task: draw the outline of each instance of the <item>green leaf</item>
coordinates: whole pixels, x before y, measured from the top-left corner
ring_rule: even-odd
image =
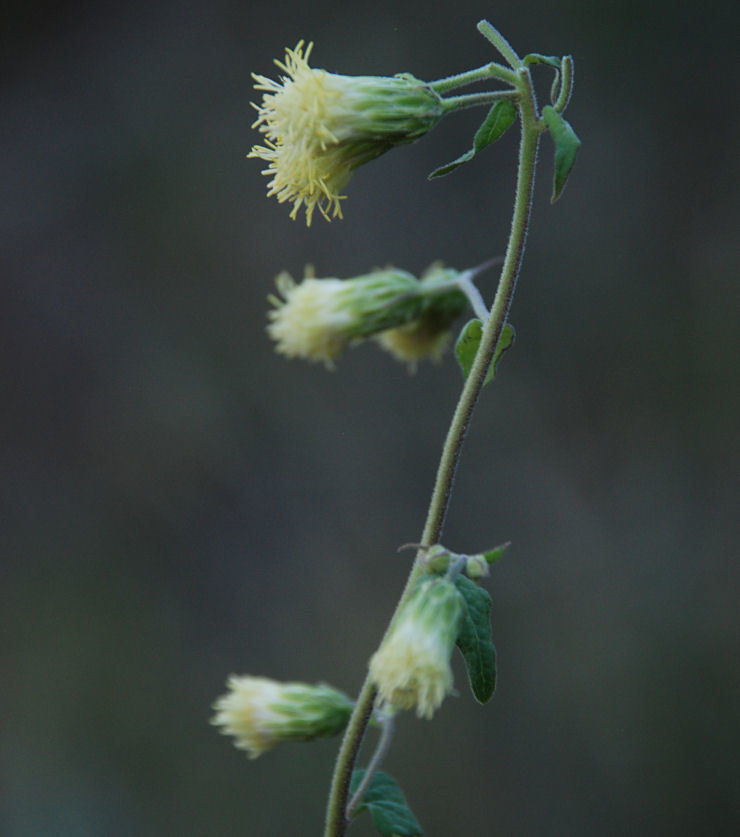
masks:
[[[429,180],[449,174],[461,165],[472,160],[477,153],[500,138],[516,119],[516,107],[510,99],[503,99],[494,103],[484,121],[475,134],[472,148],[453,161],[436,169],[429,176]]]
[[[475,135],[473,149],[475,153],[479,152],[502,136],[514,122],[516,118],[516,107],[510,99],[503,99],[494,103],[487,116]]]
[[[429,180],[444,176],[450,173],[463,164],[471,160],[475,155],[475,149],[471,148],[455,160],[434,170],[434,171],[427,176]]]
[[[356,807],[355,816],[366,810],[370,811],[375,827],[383,837],[420,837],[424,832],[408,806],[402,791],[395,780],[388,774],[378,770],[373,776],[360,804]],[[354,793],[365,775],[365,769],[358,769],[353,772],[350,784],[350,793]]]
[[[511,544],[510,540],[490,550],[483,553],[482,554],[488,564],[492,564],[500,559]]]
[[[548,105],[543,108],[543,117],[551,135],[555,146],[554,183],[551,203],[555,202],[561,194],[575,161],[581,142],[568,122],[552,107]]]
[[[515,331],[512,325],[505,323],[502,329],[496,349],[494,353],[491,365],[484,381],[484,385],[490,382],[495,376],[497,372],[499,362],[504,353],[513,346],[515,339]]]
[[[495,649],[491,638],[490,619],[491,599],[488,592],[463,575],[459,575],[454,581],[465,601],[465,608],[456,644],[465,659],[471,688],[476,699],[483,704],[491,698],[495,690],[496,678],[496,660]]]
[[[476,318],[466,323],[459,336],[455,346],[455,352],[465,380],[469,375],[480,343],[483,327],[482,321]],[[490,366],[484,381],[484,387],[495,377],[499,360],[506,351],[513,345],[515,334],[514,327],[507,323],[503,328]]]
[[[465,380],[468,377],[480,342],[483,328],[481,320],[475,318],[466,323],[461,331],[455,346],[455,353]]]

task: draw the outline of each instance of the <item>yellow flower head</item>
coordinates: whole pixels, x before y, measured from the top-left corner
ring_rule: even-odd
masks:
[[[452,688],[453,679],[450,664],[450,657],[456,640],[463,611],[463,600],[454,583],[444,578],[424,579],[413,592],[396,617],[380,647],[370,660],[370,674],[377,687],[380,698],[398,709],[409,709],[416,706],[418,716],[429,719]]]
[[[255,88],[265,92],[254,124],[265,136],[265,145],[255,145],[248,156],[262,159],[269,164],[263,173],[272,178],[268,185],[268,196],[275,195],[280,202],[293,202],[292,219],[304,206],[308,226],[317,207],[325,218],[341,216],[342,192],[355,168],[397,145],[413,141],[431,129],[443,115],[441,98],[421,81],[409,75],[390,77],[350,77],[312,68],[308,64],[312,43],[305,49],[301,40],[293,50],[287,48],[285,62],[275,61],[284,74],[278,82],[254,73]]]
[[[431,265],[420,278],[421,287],[426,290],[425,304],[418,317],[413,321],[385,331],[377,335],[376,339],[380,346],[398,360],[407,364],[410,372],[414,372],[419,361],[428,358],[436,362],[440,360],[452,336],[450,328],[452,323],[466,308],[467,300],[464,294],[459,290],[454,293],[434,294],[434,288],[453,282],[460,273],[456,270],[443,267],[440,262]]]
[[[223,733],[234,736],[235,747],[246,750],[250,759],[254,759],[281,741],[305,741],[336,734],[344,728],[354,705],[343,693],[323,684],[313,686],[301,683],[281,683],[264,677],[232,676],[228,680],[229,692],[218,699],[214,705],[216,713],[211,722],[221,727]]]
[[[435,362],[439,362],[451,338],[451,333],[448,329],[440,331],[433,322],[428,319],[421,319],[383,332],[376,337],[378,344],[398,360],[407,364],[410,372],[414,372],[419,360],[429,358]]]
[[[456,283],[457,271],[434,265],[419,279],[401,269],[390,267],[349,279],[315,278],[310,270],[299,285],[286,273],[280,274],[275,281],[282,298],[269,296],[274,307],[269,313],[268,334],[277,343],[276,351],[289,357],[300,357],[313,361],[322,361],[329,367],[349,343],[377,336],[383,346],[398,358],[411,364],[426,356],[438,356],[449,338],[449,325],[467,306],[466,296]]]
[[[344,281],[334,278],[325,279],[305,278],[299,285],[286,273],[281,273],[276,280],[278,289],[284,298],[270,297],[275,307],[268,314],[271,321],[268,327],[269,336],[277,342],[277,351],[289,357],[301,357],[314,361],[322,361],[331,368],[334,359],[342,352],[350,338],[348,333],[354,319],[350,310],[342,304],[344,295]]]

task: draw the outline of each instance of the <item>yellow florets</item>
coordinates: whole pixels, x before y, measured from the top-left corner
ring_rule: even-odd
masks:
[[[352,312],[341,303],[345,295],[346,283],[339,279],[323,279],[307,278],[297,285],[286,272],[277,277],[276,283],[285,301],[275,297],[271,298],[275,308],[268,313],[271,322],[268,326],[268,335],[277,342],[276,351],[289,357],[300,357],[315,361],[322,361],[330,367],[349,342],[348,330],[354,319]]]
[[[281,695],[281,684],[264,677],[241,677],[231,676],[228,683],[230,691],[218,699],[214,706],[216,713],[211,723],[222,727],[224,733],[234,737],[236,747],[246,750],[250,759],[255,759],[264,752],[274,747],[278,740],[277,729],[282,718],[272,707],[280,702]]]
[[[353,77],[334,74],[310,67],[308,61],[313,46],[300,41],[293,50],[287,48],[285,62],[275,61],[283,73],[278,82],[254,73],[255,88],[264,91],[262,103],[257,106],[258,117],[254,124],[265,136],[265,144],[254,146],[248,156],[265,160],[269,166],[262,172],[272,178],[268,185],[268,195],[293,203],[291,218],[304,206],[309,226],[316,207],[325,218],[341,216],[342,191],[358,166],[380,155],[395,145],[413,141],[434,126],[443,114],[441,99],[430,87],[410,76],[382,77]]]
[[[384,331],[376,337],[377,342],[396,359],[407,364],[410,371],[415,372],[418,361],[428,358],[438,363],[451,339],[450,331],[440,331],[432,324],[424,320],[420,320],[402,326]]]
[[[218,698],[213,707],[216,712],[210,723],[221,727],[224,734],[233,736],[235,746],[246,751],[251,760],[283,741],[307,741],[336,734],[345,727],[353,705],[346,695],[325,684],[312,685],[293,682],[283,683],[263,677],[232,675],[228,681],[229,692]]]
[[[267,91],[258,110],[259,116],[253,127],[259,127],[266,136],[267,147],[255,146],[248,156],[261,158],[270,164],[264,173],[273,177],[268,187],[268,195],[275,195],[280,202],[290,201],[294,204],[290,215],[293,219],[304,205],[309,226],[315,207],[328,219],[330,213],[341,218],[340,193],[350,178],[351,170],[331,149],[338,141],[329,128],[329,110],[341,93],[339,86],[331,82],[338,77],[309,66],[308,59],[313,45],[309,43],[304,56],[302,40],[294,50],[287,49],[285,63],[275,62],[288,75],[279,82],[255,74],[256,89]]]
[[[418,716],[430,719],[452,687],[453,679],[448,656],[439,654],[436,638],[432,635],[421,633],[412,625],[402,625],[373,657],[371,661],[370,672],[379,687],[380,696],[397,709],[410,709],[416,706]]]
[[[453,583],[442,578],[422,581],[398,614],[377,652],[372,657],[369,665],[370,675],[377,687],[380,698],[398,709],[409,709],[416,706],[418,716],[429,719],[452,689],[453,679],[450,663],[450,657],[456,638],[463,605],[461,597]]]

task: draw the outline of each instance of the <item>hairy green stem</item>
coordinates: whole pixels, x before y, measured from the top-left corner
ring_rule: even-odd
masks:
[[[504,99],[517,99],[519,95],[516,90],[503,90],[460,95],[444,98],[442,103],[445,113],[492,103]]]
[[[521,127],[516,195],[508,245],[493,306],[484,327],[476,356],[457,405],[446,437],[420,544],[428,546],[438,542],[442,531],[456,469],[471,417],[484,383],[485,377],[508,315],[522,260],[531,208],[539,136],[543,128],[538,118],[531,76],[505,41],[496,44],[490,32],[492,26],[483,21],[478,27],[508,57],[519,61],[515,79],[520,97],[518,105]],[[324,837],[344,837],[349,821],[346,815],[348,790],[354,765],[371,713],[377,690],[368,676],[358,697],[337,758],[328,805]],[[388,629],[423,571],[422,557],[425,550],[419,549],[406,584]]]
[[[568,105],[572,93],[573,85],[573,61],[572,56],[567,55],[563,57],[561,66],[562,72],[562,79],[560,87],[560,91],[557,99],[554,103],[555,110],[562,113]]]
[[[477,28],[480,33],[489,40],[499,52],[515,70],[521,66],[522,62],[518,55],[501,33],[488,21],[484,19],[477,24]]]
[[[441,94],[467,85],[494,77],[515,85],[516,81],[516,72],[493,61],[481,67],[431,82],[429,85],[432,89]]]

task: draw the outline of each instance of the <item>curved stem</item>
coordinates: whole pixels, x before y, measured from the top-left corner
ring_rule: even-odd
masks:
[[[521,66],[517,73],[517,86],[521,96],[519,107],[521,130],[516,196],[508,245],[493,306],[484,327],[476,356],[457,405],[446,437],[420,544],[428,546],[439,541],[445,518],[455,473],[468,426],[509,311],[523,256],[530,214],[540,129],[531,77],[527,69]],[[368,675],[355,705],[337,759],[327,811],[325,837],[344,837],[348,823],[346,815],[348,788],[356,757],[372,710],[376,689]],[[424,549],[419,549],[405,587],[390,623],[389,628],[422,572]]]
[[[562,113],[568,105],[572,93],[573,85],[573,61],[572,56],[567,55],[563,57],[561,66],[562,70],[562,78],[559,95],[554,104],[555,111]]]
[[[344,837],[348,823],[347,813],[347,799],[351,777],[358,752],[361,745],[372,710],[376,694],[374,683],[367,677],[355,704],[355,707],[348,723],[336,761],[327,810],[325,833],[325,837]]]

